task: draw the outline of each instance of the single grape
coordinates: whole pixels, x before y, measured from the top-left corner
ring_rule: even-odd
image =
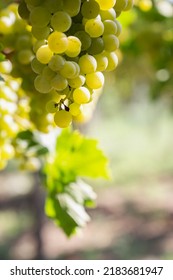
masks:
[[[39,62],[36,57],[31,61],[31,67],[33,71],[37,74],[41,74],[45,66],[45,65]]]
[[[90,99],[90,93],[89,89],[85,88],[87,87],[81,86],[83,87],[76,88],[73,92],[73,98],[75,103],[80,104],[88,103]]]
[[[89,35],[90,34],[88,34],[83,30],[79,30],[81,31],[77,31],[74,35],[76,37],[81,41],[81,51],[87,50],[90,46],[91,44],[91,39]]]
[[[117,32],[117,25],[115,21],[111,20],[105,20],[104,22],[103,20],[104,28],[104,35],[111,34],[115,35]]]
[[[46,109],[48,113],[55,113],[58,109],[57,104],[54,100],[50,100],[46,105]]]
[[[57,54],[60,54],[66,51],[68,47],[68,40],[67,36],[63,33],[61,32],[55,31],[51,33],[48,38],[48,45],[51,51]]]
[[[37,50],[36,55],[37,60],[43,64],[48,64],[51,59],[53,55],[53,53],[49,47],[48,45],[43,45]]]
[[[57,12],[52,16],[51,21],[51,25],[53,29],[60,32],[64,32],[68,30],[70,27],[72,23],[72,22],[71,18],[69,14],[63,11],[59,11]]]
[[[91,45],[88,49],[88,53],[92,55],[95,55],[101,53],[104,49],[104,42],[102,38],[100,37],[96,38],[92,38]]]
[[[39,40],[47,39],[48,35],[49,37],[50,32],[50,28],[47,26],[41,27],[33,26],[32,29],[32,33],[35,38]]]
[[[94,0],[88,0],[90,1],[85,1],[82,5],[81,12],[83,16],[84,17],[88,19],[91,19],[97,17],[100,11],[100,7],[98,3]]]
[[[83,86],[85,82],[85,76],[84,75],[80,75],[75,78],[69,79],[68,82],[69,86],[73,88],[77,88]]]
[[[104,26],[103,22],[99,19],[95,18],[97,19],[90,19],[86,21],[85,26],[85,31],[93,38],[99,37],[103,34],[104,30]]]
[[[69,107],[69,112],[70,112],[72,116],[76,116],[80,114],[81,113],[83,108],[82,104],[72,103]]]
[[[41,93],[47,93],[51,91],[52,90],[52,86],[50,82],[51,81],[46,80],[42,75],[38,75],[35,79],[34,81],[34,85],[37,91]]]
[[[92,55],[84,54],[86,55],[81,56],[79,59],[79,65],[82,73],[86,74],[89,73],[95,72],[97,67],[97,63],[95,59]]]
[[[40,6],[39,7],[35,7],[34,10],[33,8],[30,14],[30,21],[32,25],[33,26],[40,27],[44,27],[48,25],[50,21],[51,16],[50,12],[44,7]]]
[[[96,72],[88,74],[86,76],[86,83],[89,88],[94,89],[98,89],[102,87],[103,87],[104,83],[104,75],[100,72]]]
[[[72,120],[72,116],[70,112],[63,110],[59,110],[61,111],[57,111],[54,116],[54,120],[56,125],[61,128],[65,128],[69,126],[71,124]]]
[[[58,55],[53,55],[50,61],[49,60],[49,64],[48,64],[50,68],[51,69],[56,72],[62,69],[63,65],[64,67],[65,59],[64,60],[63,56],[56,54]]]
[[[59,91],[62,91],[66,88],[68,84],[67,79],[63,77],[59,74],[57,74],[51,81],[51,86],[55,89]]]
[[[102,54],[98,54],[94,56],[97,62],[97,68],[96,70],[101,72],[105,71],[108,65],[108,58],[103,54],[105,53],[100,53]]]
[[[67,49],[65,51],[66,55],[70,57],[74,57],[78,56],[81,51],[81,42],[77,37],[73,36],[68,36],[68,42]]]
[[[109,35],[105,35],[103,36],[104,46],[106,51],[111,52],[115,51],[119,46],[119,40],[116,36],[112,34],[107,34]]]
[[[79,13],[81,5],[81,0],[63,0],[63,7],[62,7],[65,12],[66,12],[72,17],[76,16]]]
[[[107,10],[114,7],[114,6],[116,2],[116,0],[96,0],[96,3],[97,1],[99,5],[101,10]]]

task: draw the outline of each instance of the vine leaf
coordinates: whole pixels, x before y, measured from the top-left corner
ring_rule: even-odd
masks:
[[[45,211],[48,217],[52,218],[64,231],[68,237],[69,236],[77,231],[77,229],[83,227],[90,219],[84,207],[93,207],[95,204],[96,195],[91,186],[85,183],[80,177],[85,177],[99,178],[97,177],[109,178],[108,161],[102,150],[98,146],[98,142],[93,139],[86,138],[77,131],[72,132],[72,131],[68,129],[63,131],[57,140],[56,146],[56,150],[50,161],[46,164],[45,169],[48,196],[45,205]]]

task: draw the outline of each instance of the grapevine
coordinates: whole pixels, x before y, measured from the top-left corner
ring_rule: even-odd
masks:
[[[0,169],[4,169],[10,159],[17,157],[20,161],[20,167],[35,170],[39,169],[44,160],[44,171],[47,177],[48,195],[46,206],[47,215],[56,220],[69,236],[77,226],[82,226],[89,216],[84,215],[82,223],[79,218],[75,218],[76,213],[72,213],[72,209],[68,210],[68,206],[65,199],[70,191],[74,192],[72,185],[76,184],[76,189],[80,188],[81,196],[80,203],[85,206],[94,196],[90,188],[85,184],[78,180],[78,176],[107,177],[106,164],[107,160],[103,154],[97,147],[96,141],[86,140],[78,133],[70,131],[62,133],[58,138],[54,157],[50,152],[38,139],[39,133],[46,134],[68,127],[73,123],[86,121],[90,119],[95,105],[104,85],[104,72],[114,71],[118,64],[117,50],[119,46],[119,36],[122,30],[118,17],[123,12],[130,10],[133,5],[133,0],[39,0],[21,0],[7,5],[2,3],[0,11],[0,123],[1,127],[0,134]],[[87,148],[97,155],[95,159],[95,165],[84,172],[75,164],[63,169],[65,160],[60,157],[62,146],[61,137],[69,154],[66,162],[72,161],[73,157],[82,164],[83,160],[80,155],[83,151],[88,153]],[[72,219],[71,228],[61,223],[63,215]],[[53,165],[60,169],[58,175],[51,172]],[[58,212],[59,207],[65,209],[61,218]],[[97,169],[97,163],[100,164],[100,173],[93,169]],[[66,137],[72,141],[72,145],[64,138]],[[62,194],[58,199],[55,193]],[[58,179],[59,185],[54,186]],[[40,162],[39,155],[43,156]],[[75,198],[74,193],[70,199]],[[75,151],[73,155],[71,149]]]

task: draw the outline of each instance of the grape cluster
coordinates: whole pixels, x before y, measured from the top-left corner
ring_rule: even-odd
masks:
[[[133,4],[133,0],[61,0],[22,0],[19,5],[18,9],[20,16],[28,21],[31,26],[31,31],[35,39],[34,48],[35,56],[31,63],[32,70],[36,73],[34,84],[37,91],[45,96],[47,112],[54,114],[54,120],[56,125],[62,128],[66,127],[71,124],[72,120],[80,119],[84,112],[83,108],[87,104],[91,102],[96,91],[102,88],[104,84],[104,71],[111,71],[115,69],[118,63],[116,51],[119,46],[119,41],[118,37],[121,32],[121,26],[117,18],[122,11],[129,10]],[[21,56],[21,60],[30,61],[31,57],[29,52]],[[42,98],[39,97],[40,102],[39,106],[42,106]]]
[[[27,122],[29,106],[28,102],[24,95],[24,93],[21,88],[21,80],[14,80],[10,74],[12,68],[11,61],[7,60],[0,63],[0,72],[4,79],[4,81],[0,81],[0,169],[3,169],[6,165],[8,160],[14,158],[15,152],[12,141],[19,131],[26,127],[29,128],[29,123]]]

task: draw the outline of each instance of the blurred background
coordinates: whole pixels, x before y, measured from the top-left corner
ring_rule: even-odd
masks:
[[[44,215],[44,192],[38,174],[31,174],[19,171],[10,164],[6,170],[0,173],[0,259],[173,259],[173,141],[173,0],[137,0],[133,10],[118,17],[123,26],[119,55],[119,67],[112,73],[106,73],[106,81],[103,93],[98,103],[92,121],[79,128],[87,135],[97,138],[101,146],[109,158],[112,177],[111,181],[90,181],[98,196],[96,209],[88,210],[92,221],[76,236],[69,239],[50,221]]]

